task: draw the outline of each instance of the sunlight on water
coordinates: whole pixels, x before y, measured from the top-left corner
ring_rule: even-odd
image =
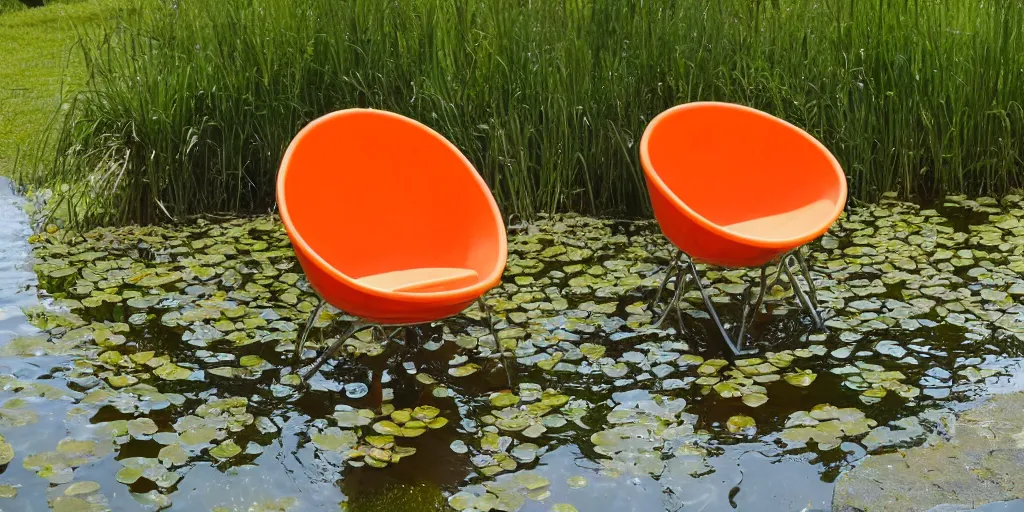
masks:
[[[854,208],[815,246],[811,261],[831,330],[815,333],[784,285],[768,290],[769,304],[753,328],[760,354],[735,361],[728,358],[695,293],[685,295],[681,319],[672,314],[663,329],[653,329],[645,301],[654,294],[671,250],[652,222],[623,222],[572,216],[547,217],[510,231],[510,258],[503,285],[487,296],[499,319],[496,341],[475,306],[451,320],[397,333],[405,346],[363,334],[345,341],[344,357],[329,362],[306,390],[300,387],[293,356],[306,319],[319,301],[310,292],[276,218],[265,217],[167,227],[103,229],[77,236],[54,229],[33,236],[35,273],[28,267],[30,230],[15,198],[0,200],[0,433],[13,450],[13,460],[0,470],[0,508],[90,510],[339,510],[485,510],[678,510],[828,510],[835,477],[865,456],[943,440],[950,414],[981,395],[1024,390],[1021,349],[1024,342],[1022,208],[1019,197],[997,201],[956,198],[933,210],[896,202]],[[302,359],[306,365],[344,330],[348,319],[330,307],[316,315]],[[706,269],[710,285],[727,318],[734,318],[745,272]],[[499,342],[515,359],[512,389],[498,360]]]

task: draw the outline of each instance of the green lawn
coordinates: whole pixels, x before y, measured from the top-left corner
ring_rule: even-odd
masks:
[[[23,154],[41,140],[49,121],[71,91],[83,84],[85,74],[81,53],[75,46],[80,28],[98,27],[103,20],[112,19],[115,8],[113,0],[88,0],[73,2],[52,3],[44,7],[31,9],[23,8],[18,0],[0,0],[0,175],[11,175],[20,148]]]

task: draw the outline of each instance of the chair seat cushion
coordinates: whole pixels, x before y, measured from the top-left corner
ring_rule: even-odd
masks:
[[[456,268],[416,268],[404,270],[393,271],[367,276],[357,279],[356,282],[368,287],[390,292],[423,293],[458,289],[475,283],[478,279],[478,273],[472,269]]]
[[[723,226],[725,230],[736,234],[766,239],[787,239],[801,236],[820,228],[822,224],[832,218],[836,203],[822,199],[792,210],[742,221]]]

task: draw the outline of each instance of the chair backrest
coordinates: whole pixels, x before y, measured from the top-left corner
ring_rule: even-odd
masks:
[[[735,225],[747,221],[810,208],[817,209],[827,203],[827,224],[831,224],[842,210],[846,199],[846,178],[836,159],[820,142],[796,126],[758,110],[734,104],[714,102],[695,102],[677,106],[662,113],[651,122],[641,142],[641,158],[646,172],[695,213],[718,226]]]
[[[491,280],[504,269],[507,252],[505,226],[490,190],[463,154],[441,135],[417,121],[390,112],[365,109],[348,109],[328,114],[311,122],[295,137],[284,156],[277,182],[278,205],[286,230],[336,270],[352,279],[385,272],[423,267],[455,267],[475,270],[482,280]]]

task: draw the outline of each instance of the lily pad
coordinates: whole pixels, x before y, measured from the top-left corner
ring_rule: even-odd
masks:
[[[586,478],[582,476],[573,476],[568,478],[567,483],[570,488],[575,489],[579,489],[583,488],[587,486],[588,482]]]
[[[373,429],[377,432],[384,435],[398,436],[402,436],[402,427],[391,421],[382,421],[373,425]]]
[[[374,414],[371,410],[363,409],[361,410],[342,410],[334,413],[333,417],[340,427],[349,428],[368,425],[373,422]]]
[[[311,438],[313,443],[322,450],[340,452],[342,452],[355,446],[358,442],[358,436],[352,430],[343,430],[336,427],[330,427],[319,433],[313,434]]]
[[[799,387],[806,387],[813,383],[817,376],[812,370],[804,370],[802,371],[798,371],[784,375],[784,380],[791,385]]]
[[[127,422],[128,433],[133,437],[138,438],[151,435],[157,433],[158,427],[152,419],[146,418],[140,418],[138,419],[131,420]]]
[[[188,461],[189,455],[178,443],[165,446],[158,452],[158,460],[167,467],[183,465]]]
[[[502,391],[504,392],[492,393],[489,399],[492,406],[502,408],[514,405],[520,401],[520,397],[517,396],[508,391]]]
[[[474,363],[470,363],[465,365],[454,368],[449,369],[449,374],[455,377],[466,377],[475,373],[480,370],[480,366]]]
[[[237,455],[243,451],[233,440],[228,439],[209,451],[211,455],[218,459],[223,460],[228,459]]]
[[[14,450],[11,444],[7,442],[5,438],[0,434],[0,466],[4,466],[14,460]]]
[[[606,346],[589,343],[584,343],[580,346],[580,350],[583,354],[585,356],[592,361],[595,361],[603,357],[606,351]]]
[[[528,490],[537,490],[549,486],[550,482],[547,478],[533,471],[525,471],[515,475],[514,481]]]
[[[155,375],[165,380],[183,380],[188,378],[192,375],[192,371],[185,368],[183,368],[172,363],[168,363],[156,368],[153,372]]]
[[[423,406],[417,406],[411,413],[412,418],[423,421],[427,421],[436,418],[441,410],[433,406],[425,405]]]
[[[763,393],[751,393],[743,395],[742,400],[744,403],[750,407],[754,407],[755,408],[765,404],[768,400],[768,396]]]
[[[92,481],[84,481],[80,482],[77,482],[70,485],[63,491],[66,496],[78,496],[91,494],[99,490],[101,486],[99,483]]]
[[[163,467],[158,460],[154,458],[134,457],[118,460],[123,467],[118,472],[115,477],[117,481],[126,484],[132,484],[141,478],[145,478],[160,487],[164,488],[173,486],[180,478],[179,474],[169,471]]]
[[[753,418],[746,416],[739,415],[728,418],[727,425],[729,432],[751,434],[756,430],[756,424]]]

